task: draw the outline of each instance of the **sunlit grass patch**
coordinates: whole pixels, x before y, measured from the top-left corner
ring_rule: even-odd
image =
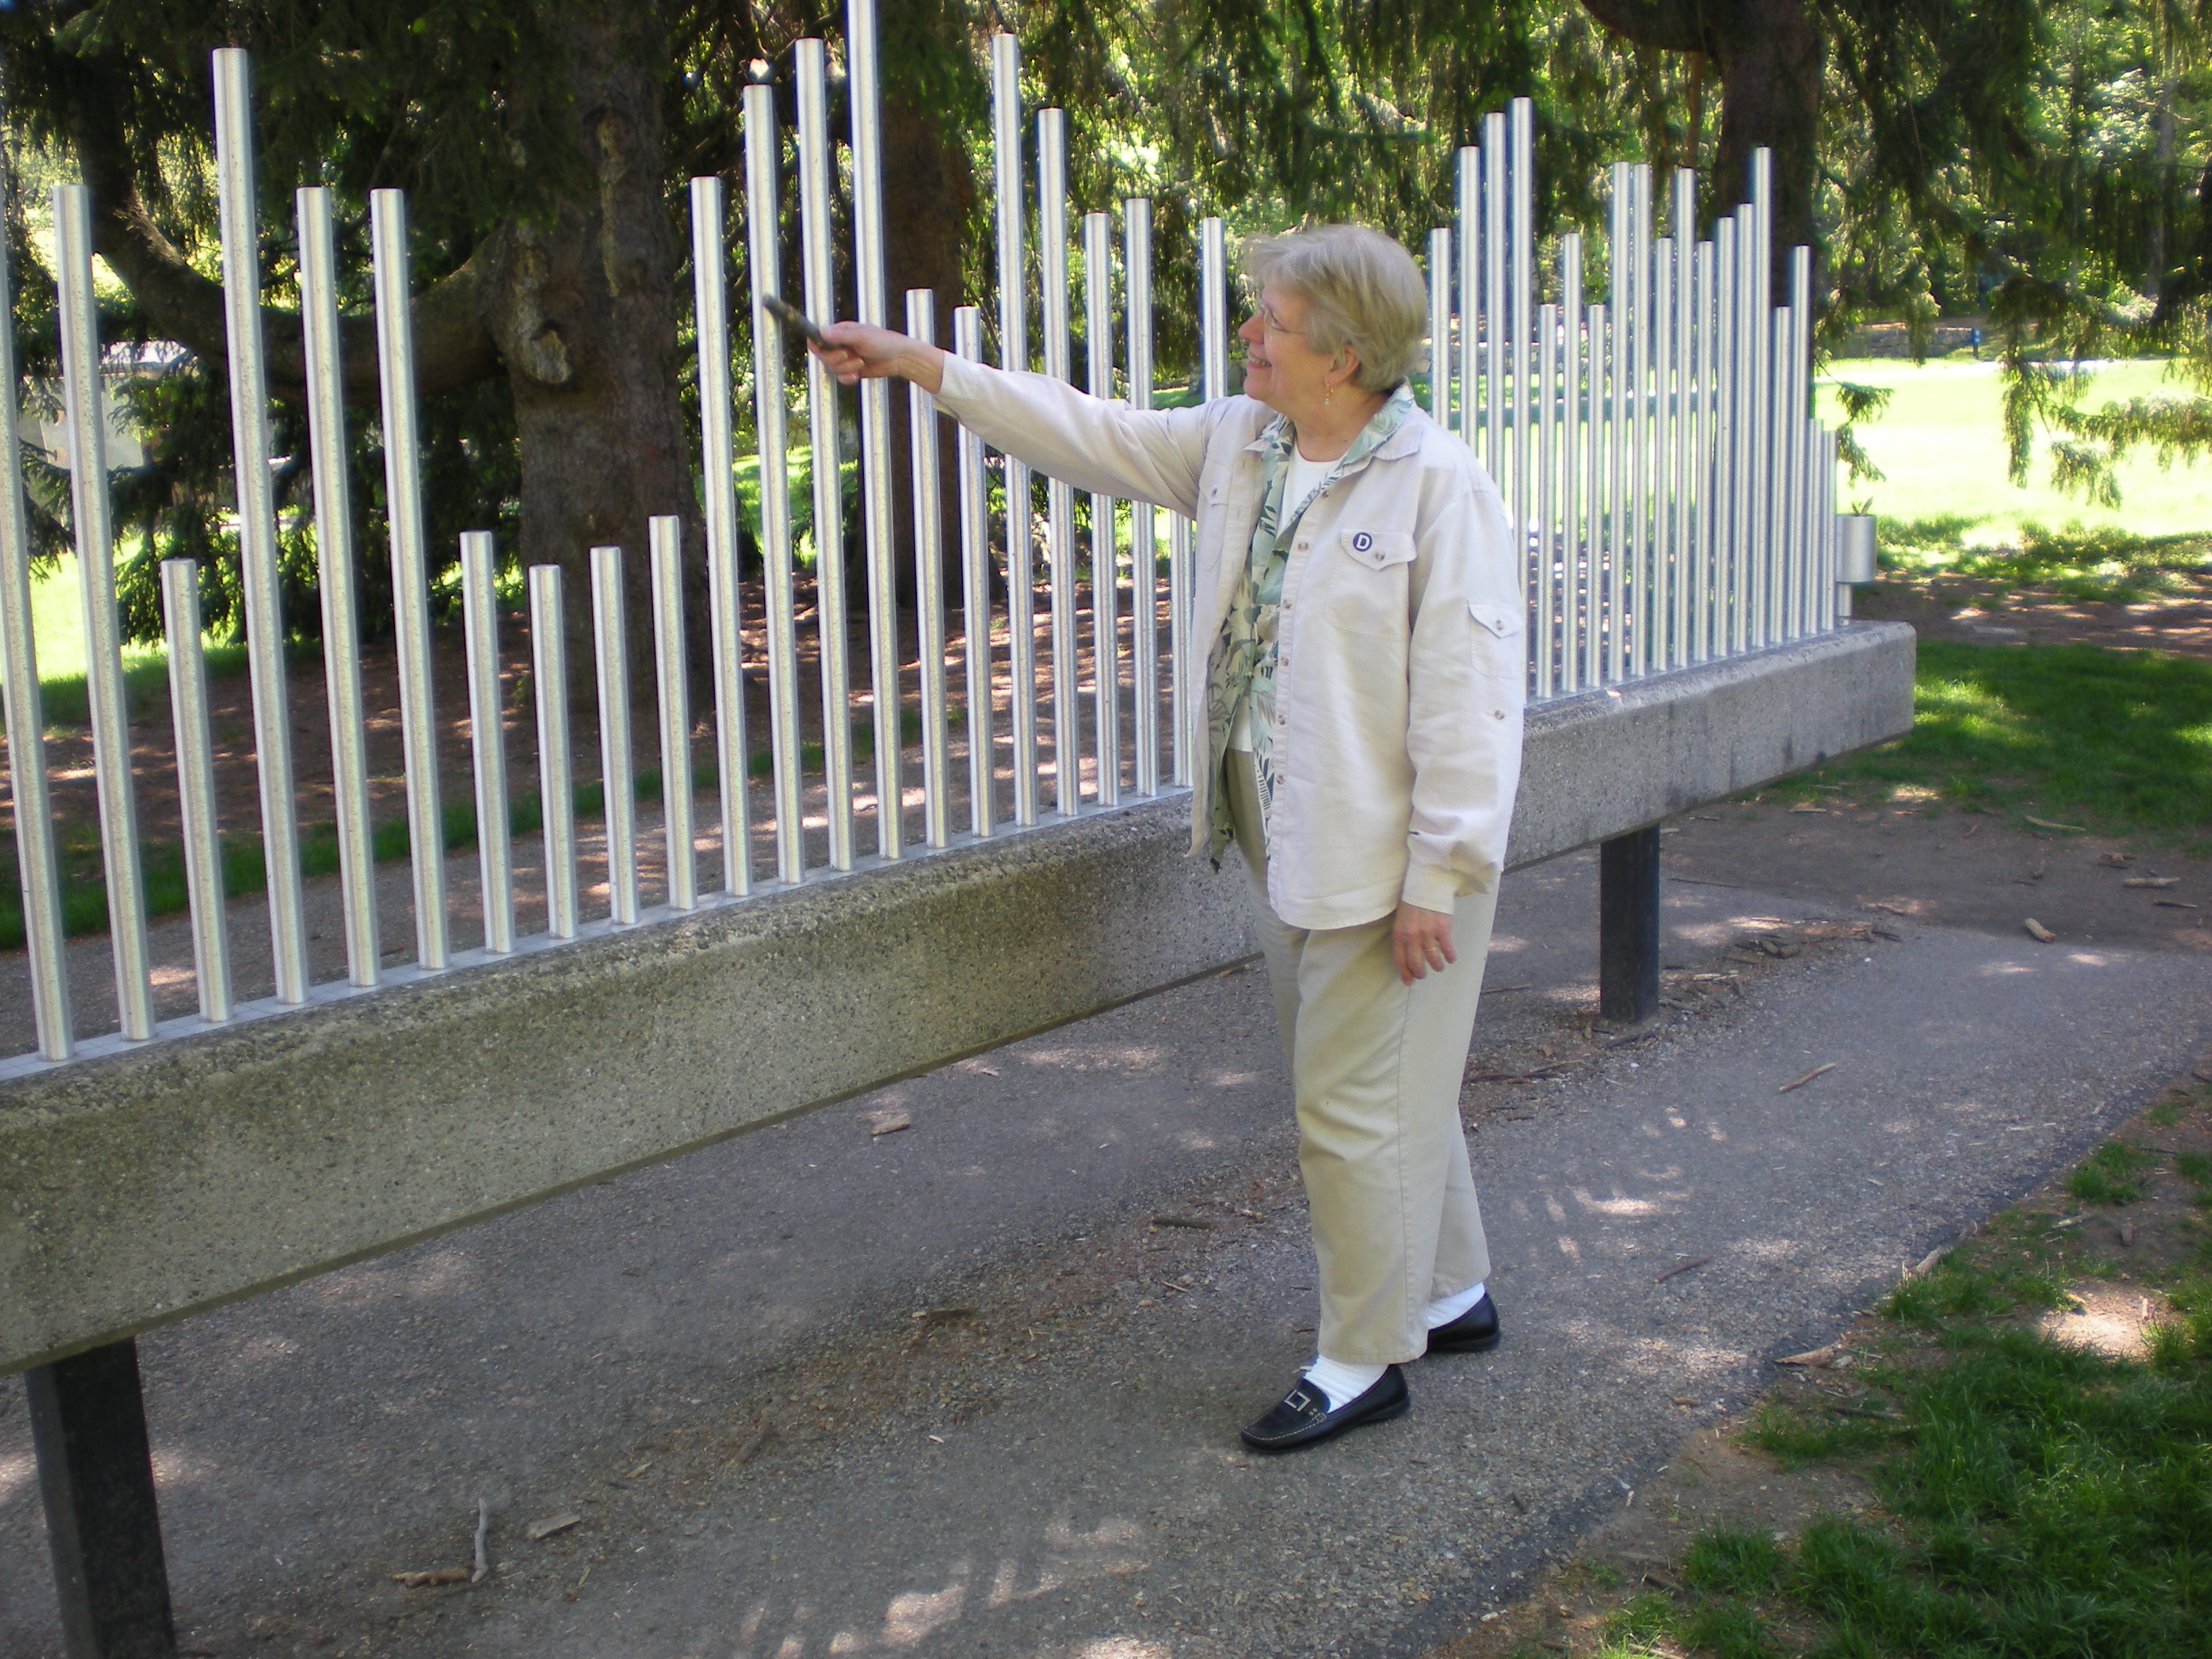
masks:
[[[2085,1203],[2113,1206],[2136,1202],[2142,1192],[2134,1177],[2151,1163],[2148,1155],[2118,1140],[2107,1141],[2068,1176],[2067,1188],[2070,1195]]]

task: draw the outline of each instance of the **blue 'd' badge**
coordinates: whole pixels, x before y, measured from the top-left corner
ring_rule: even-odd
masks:
[[[1373,545],[1373,536],[1369,532],[1363,531],[1355,533],[1352,539],[1352,546],[1354,551],[1362,554],[1368,552]]]

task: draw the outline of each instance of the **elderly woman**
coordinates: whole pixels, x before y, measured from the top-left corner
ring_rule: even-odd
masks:
[[[843,380],[899,374],[934,392],[941,407],[992,445],[1082,490],[1146,500],[1196,519],[1197,562],[1189,639],[1206,642],[1205,697],[1193,701],[1193,851],[1217,860],[1233,841],[1246,867],[1291,1077],[1321,1289],[1317,1354],[1282,1401],[1242,1431],[1254,1449],[1284,1451],[1405,1413],[1411,1401],[1401,1366],[1427,1353],[1486,1350],[1498,1340],[1485,1238],[1458,1107],[1519,769],[1524,666],[1519,563],[1496,488],[1467,449],[1419,410],[1407,380],[1425,331],[1425,288],[1413,258],[1390,238],[1355,225],[1323,225],[1245,243],[1242,260],[1259,301],[1239,331],[1246,349],[1244,393],[1188,409],[1147,413],[1086,396],[1054,378],[981,367],[893,332],[849,323],[829,326],[824,359]]]

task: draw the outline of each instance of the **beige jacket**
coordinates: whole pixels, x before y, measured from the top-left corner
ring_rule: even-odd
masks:
[[[1519,567],[1497,489],[1463,444],[1418,412],[1365,460],[1332,483],[1297,523],[1282,587],[1267,896],[1277,915],[1296,928],[1328,929],[1365,924],[1391,914],[1400,900],[1448,913],[1459,895],[1493,890],[1502,867],[1520,764],[1525,668],[1524,609]],[[1266,406],[1239,395],[1175,411],[1145,411],[1092,398],[1050,376],[1004,372],[948,356],[939,404],[989,444],[1081,490],[1152,501],[1196,520],[1195,574],[1185,670],[1194,782],[1192,852],[1205,851],[1211,811],[1206,657],[1216,647],[1261,506],[1259,436],[1274,416]]]

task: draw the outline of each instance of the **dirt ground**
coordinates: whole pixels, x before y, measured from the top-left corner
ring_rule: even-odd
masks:
[[[1691,1540],[1711,1524],[1792,1539],[1816,1517],[1879,1516],[1881,1508],[1868,1481],[1852,1468],[1814,1463],[1792,1469],[1742,1440],[1744,1429],[1768,1402],[1814,1413],[1863,1411],[1855,1376],[1871,1338],[1892,1328],[1869,1311],[1826,1345],[1782,1364],[1764,1401],[1690,1435],[1662,1472],[1588,1533],[1576,1558],[1550,1571],[1524,1600],[1488,1615],[1468,1634],[1432,1651],[1427,1659],[1504,1659],[1536,1651],[1589,1656],[1604,1647],[1606,1616],[1644,1591],[1681,1588],[1680,1559]],[[2021,1318],[2057,1339],[2125,1358],[2142,1357],[2145,1328],[2171,1313],[2162,1296],[2136,1283],[2176,1266],[2195,1250],[2203,1233],[2195,1187],[2174,1171],[2177,1155],[2212,1151],[2212,1054],[2168,1089],[2166,1097],[2122,1127],[2114,1138],[2152,1156],[2152,1164],[2136,1177],[2142,1197],[2121,1207],[2084,1205],[2069,1194],[2062,1171],[2018,1205],[2018,1215],[2066,1232],[2071,1306]],[[1686,1414],[1700,1402],[1685,1398],[1674,1402]],[[1942,1252],[1911,1269],[1924,1273]],[[1813,1631],[1784,1632],[1811,1640]]]
[[[2153,649],[2212,659],[2212,573],[2200,571],[2179,576],[2183,590],[2132,604],[2083,602],[2049,587],[2008,587],[1992,580],[1945,574],[1909,577],[1891,572],[1881,583],[1858,591],[1854,612],[1862,618],[1907,621],[1925,638],[1956,640],[1972,643],[2094,644],[2118,649]]]

